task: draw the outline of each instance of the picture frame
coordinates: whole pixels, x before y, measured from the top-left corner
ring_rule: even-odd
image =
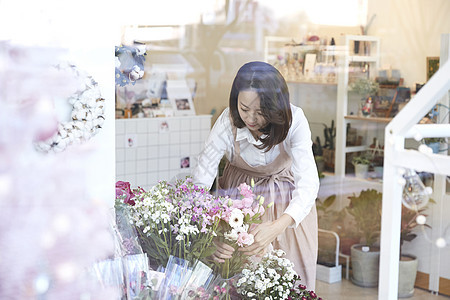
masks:
[[[426,80],[428,81],[439,68],[439,57],[427,57],[426,60]]]
[[[179,97],[181,98],[171,98],[170,101],[172,106],[175,113],[175,115],[181,116],[186,115],[195,115],[195,111],[192,99],[184,97]]]
[[[195,115],[195,110],[193,101],[191,93],[186,81],[184,80],[167,80],[167,90],[168,98],[174,111],[174,115],[177,116]]]

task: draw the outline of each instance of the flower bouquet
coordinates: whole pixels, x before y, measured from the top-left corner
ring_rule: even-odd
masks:
[[[242,271],[242,276],[236,284],[238,293],[246,299],[288,299],[291,292],[298,277],[293,268],[293,263],[287,259],[282,257],[285,253],[281,250],[274,250],[264,255],[260,261],[254,256],[251,261],[247,263]]]
[[[193,184],[188,176],[185,180],[178,180],[174,185],[162,180],[148,192],[141,190],[134,190],[132,196],[130,190],[126,190],[123,202],[128,204],[129,216],[129,222],[135,226],[144,252],[149,256],[151,264],[156,267],[161,266],[166,266],[171,255],[185,260],[192,264],[199,260],[204,260],[216,250],[212,240],[216,233],[222,212],[222,200],[210,194],[204,189]],[[129,199],[127,195],[131,195]]]
[[[263,206],[264,198],[258,194],[257,198],[253,192],[254,184],[253,179],[250,186],[243,182],[238,188],[241,198],[239,199],[228,199],[228,201],[224,201],[223,208],[223,213],[218,227],[217,236],[217,241],[229,244],[235,249],[253,244],[254,240],[254,236],[248,232],[257,224],[262,223],[261,218],[265,211]],[[247,256],[243,255],[236,250],[231,259],[226,259],[224,263],[216,263],[216,270],[223,279],[228,279],[241,271],[243,266],[247,259]]]

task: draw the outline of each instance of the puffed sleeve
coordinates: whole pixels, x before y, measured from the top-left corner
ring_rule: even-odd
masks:
[[[227,107],[218,118],[215,123],[205,143],[202,151],[198,157],[198,163],[192,174],[194,184],[210,189],[218,172],[218,166],[225,153],[233,144],[233,135],[231,127],[231,123],[229,117],[229,110]]]
[[[311,131],[307,120],[303,112],[300,108],[296,108],[293,112],[293,120],[290,131],[288,135],[287,146],[293,161],[291,169],[293,173],[295,186],[290,203],[284,212],[291,216],[295,221],[295,228],[308,215],[316,200],[319,188],[319,181],[317,169],[312,150]]]

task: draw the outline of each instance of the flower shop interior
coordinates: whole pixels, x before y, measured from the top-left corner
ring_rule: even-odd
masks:
[[[32,2],[1,0],[0,21],[4,29],[0,34],[1,97],[0,126],[0,299],[396,299],[450,299],[450,159],[448,150],[450,103],[450,2],[446,0],[318,0],[314,1],[264,0],[183,0],[110,2],[40,0]],[[210,215],[218,213],[212,205],[222,201],[217,192],[218,178],[223,171],[223,159],[217,170],[216,179],[210,191],[200,190],[189,179],[198,163],[198,157],[217,118],[228,106],[231,87],[238,68],[250,61],[263,61],[276,67],[287,82],[291,103],[302,109],[310,125],[313,152],[321,184],[315,204],[318,216],[318,249],[315,288],[299,285],[288,264],[276,250],[259,262],[226,263],[227,272],[236,267],[235,277],[226,278],[223,265],[212,264],[208,257],[214,252],[213,235],[228,236]],[[276,284],[251,285],[251,273],[278,262]],[[194,193],[208,213],[186,219],[193,207],[173,204],[177,196],[192,200]],[[187,244],[181,232],[193,227],[192,238]],[[177,226],[165,228],[178,208]],[[205,235],[194,243],[194,232]],[[251,225],[254,216],[241,219]],[[172,202],[157,202],[171,196]],[[175,236],[168,245],[166,236]]]

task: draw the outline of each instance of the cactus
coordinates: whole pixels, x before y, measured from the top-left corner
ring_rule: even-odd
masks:
[[[325,143],[324,147],[330,149],[335,149],[335,145],[336,129],[334,125],[334,120],[332,120],[331,123],[331,127],[327,127],[324,123],[325,128],[324,129]]]

